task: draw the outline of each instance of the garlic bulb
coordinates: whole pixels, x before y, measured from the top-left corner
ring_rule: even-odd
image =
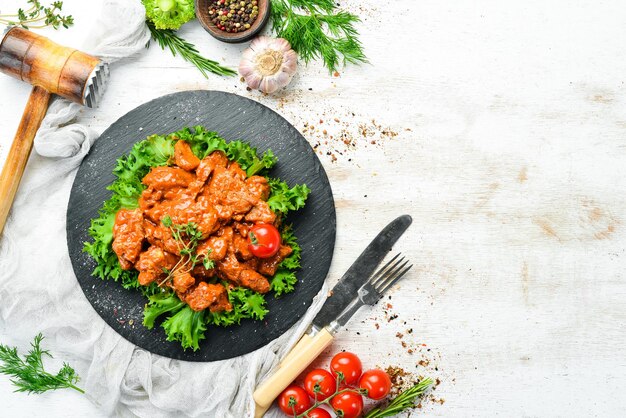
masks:
[[[250,88],[259,90],[265,93],[270,94],[287,85],[291,80],[296,71],[297,63],[297,56],[296,52],[292,50],[288,41],[281,38],[273,38],[266,36],[261,36],[253,40],[249,48],[244,51],[239,67],[239,71]]]

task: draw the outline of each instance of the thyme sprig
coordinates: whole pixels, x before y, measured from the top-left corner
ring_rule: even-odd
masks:
[[[26,0],[30,7],[25,10],[21,8],[14,14],[0,14],[0,24],[20,26],[27,29],[36,28],[42,28],[50,26],[57,30],[61,26],[68,28],[73,25],[75,19],[70,15],[62,15],[63,1],[54,1],[50,6],[43,6],[40,0]]]
[[[151,33],[152,39],[156,41],[163,50],[169,49],[173,56],[179,56],[196,66],[205,78],[208,78],[208,72],[224,76],[231,76],[236,74],[235,70],[222,66],[217,62],[204,57],[200,54],[194,45],[180,37],[174,30],[166,29],[157,29],[151,21],[146,21],[147,25]]]
[[[180,225],[174,224],[170,216],[166,215],[161,221],[164,226],[169,229],[174,239],[178,245],[181,257],[174,267],[170,270],[164,269],[164,271],[167,275],[158,285],[160,286],[173,278],[176,274],[187,273],[193,269],[200,261],[200,254],[197,254],[197,248],[203,237],[202,233],[194,222],[190,222]],[[208,270],[214,268],[214,261],[209,259],[208,256],[211,250],[209,249],[205,256],[203,253],[202,264]]]
[[[340,64],[368,62],[354,24],[360,22],[359,17],[343,10],[339,10],[336,4],[331,0],[272,0],[271,14],[272,18],[272,29],[278,37],[286,38],[293,48],[306,63],[315,59],[322,59],[325,65],[331,73],[337,70]]]
[[[54,375],[44,370],[43,359],[44,355],[53,358],[49,351],[41,349],[41,342],[44,338],[41,333],[36,336],[31,344],[31,349],[23,359],[19,356],[16,347],[10,347],[0,344],[0,373],[7,375],[12,376],[11,382],[17,387],[16,392],[41,393],[51,390],[66,388],[71,388],[85,394],[84,390],[74,385],[79,381],[79,377],[73,368],[68,364],[64,362],[61,369]]]

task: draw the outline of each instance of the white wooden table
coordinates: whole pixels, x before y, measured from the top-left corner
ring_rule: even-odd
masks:
[[[84,111],[80,120],[101,131],[137,105],[164,94],[191,89],[218,89],[251,97],[273,108],[290,120],[317,148],[335,193],[338,227],[335,256],[328,280],[334,284],[378,230],[398,214],[411,213],[415,223],[396,248],[410,256],[416,266],[387,301],[353,320],[331,349],[356,351],[368,366],[400,365],[407,370],[442,379],[434,395],[446,403],[427,402],[414,416],[626,416],[626,253],[626,11],[622,1],[426,1],[396,0],[389,2],[347,0],[341,4],[362,16],[362,39],[372,65],[351,66],[334,78],[316,64],[301,68],[292,84],[275,98],[248,92],[238,78],[203,77],[192,67],[155,47],[112,68],[112,81],[100,109]],[[0,402],[6,416],[97,416],[99,411],[81,396],[67,391],[38,396],[15,395],[6,379],[0,377]],[[29,92],[28,85],[0,76],[0,155],[5,156]],[[215,42],[194,21],[181,32],[207,55],[235,67],[244,47]],[[89,30],[95,2],[65,1],[77,23],[71,30],[45,33],[59,42],[80,47]],[[343,132],[350,146],[336,139]],[[12,2],[0,0],[0,9]]]

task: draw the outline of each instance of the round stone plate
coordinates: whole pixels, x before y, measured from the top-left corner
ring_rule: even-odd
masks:
[[[67,233],[69,253],[77,279],[85,295],[101,318],[127,340],[153,353],[172,358],[190,361],[214,361],[235,357],[254,351],[281,335],[301,318],[322,286],[331,263],[335,241],[336,221],[332,192],[327,176],[316,155],[308,143],[296,129],[280,115],[255,101],[232,94],[214,91],[191,91],[167,95],[140,106],[119,119],[101,135],[79,168],[72,189],[67,212]],[[105,188],[115,180],[112,172],[117,158],[128,153],[134,144],[152,134],[166,134],[198,124],[217,132],[228,141],[241,139],[248,142],[261,153],[270,147],[279,160],[270,175],[284,179],[290,186],[306,183],[311,190],[305,209],[290,214],[286,221],[291,224],[302,248],[302,269],[297,272],[298,282],[294,292],[277,299],[271,293],[266,295],[269,312],[263,321],[244,320],[240,325],[225,327],[209,326],[198,351],[183,350],[179,342],[168,342],[159,321],[151,331],[142,325],[143,309],[147,299],[138,291],[126,290],[113,280],[104,281],[91,275],[96,263],[82,250],[84,242],[89,241],[88,230],[91,219],[97,217],[102,204],[112,194]]]

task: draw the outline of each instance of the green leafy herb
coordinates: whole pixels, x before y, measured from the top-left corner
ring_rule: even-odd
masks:
[[[170,29],[177,30],[185,23],[195,18],[195,9],[193,0],[141,0],[146,10],[146,15],[150,22],[152,22],[157,29]]]
[[[409,408],[414,407],[416,399],[422,397],[429,389],[433,383],[432,379],[428,378],[423,379],[412,387],[400,393],[384,407],[377,407],[369,411],[365,416],[365,418],[381,418],[394,416]]]
[[[157,29],[152,22],[146,22],[151,33],[152,38],[156,41],[163,50],[169,49],[173,56],[179,56],[197,67],[204,77],[208,79],[208,72],[224,76],[233,76],[237,72],[227,67],[222,66],[217,62],[204,57],[199,53],[195,46],[178,36],[174,30],[168,29]]]
[[[272,18],[272,28],[276,35],[288,40],[293,48],[306,63],[315,59],[322,59],[325,65],[331,73],[337,70],[339,64],[368,62],[358,37],[358,33],[354,25],[361,21],[358,17],[345,11],[337,10],[337,5],[331,0],[272,0],[271,14]]]
[[[172,279],[176,274],[190,272],[198,263],[203,255],[202,263],[208,269],[212,268],[214,262],[208,259],[208,253],[205,255],[196,253],[199,242],[203,239],[203,235],[196,224],[192,222],[181,225],[174,224],[170,216],[166,214],[161,221],[164,226],[170,229],[173,238],[177,242],[181,257],[175,266],[171,270],[167,272],[167,276],[158,284],[160,286]]]
[[[26,0],[30,7],[25,10],[21,8],[14,14],[0,15],[0,24],[20,26],[27,29],[36,28],[42,28],[50,26],[57,30],[61,26],[68,28],[74,24],[74,18],[70,15],[65,16],[61,14],[63,6],[63,1],[54,1],[51,5],[47,6],[42,5],[40,0]]]
[[[31,344],[31,349],[23,359],[18,355],[17,348],[13,348],[0,344],[0,373],[7,375],[12,376],[11,382],[17,387],[16,392],[41,393],[51,390],[70,388],[77,390],[81,393],[85,393],[83,390],[74,385],[80,380],[74,369],[65,362],[56,375],[45,371],[43,363],[43,356],[47,356],[52,357],[49,351],[42,349],[40,344],[44,337],[41,333],[36,336]]]

